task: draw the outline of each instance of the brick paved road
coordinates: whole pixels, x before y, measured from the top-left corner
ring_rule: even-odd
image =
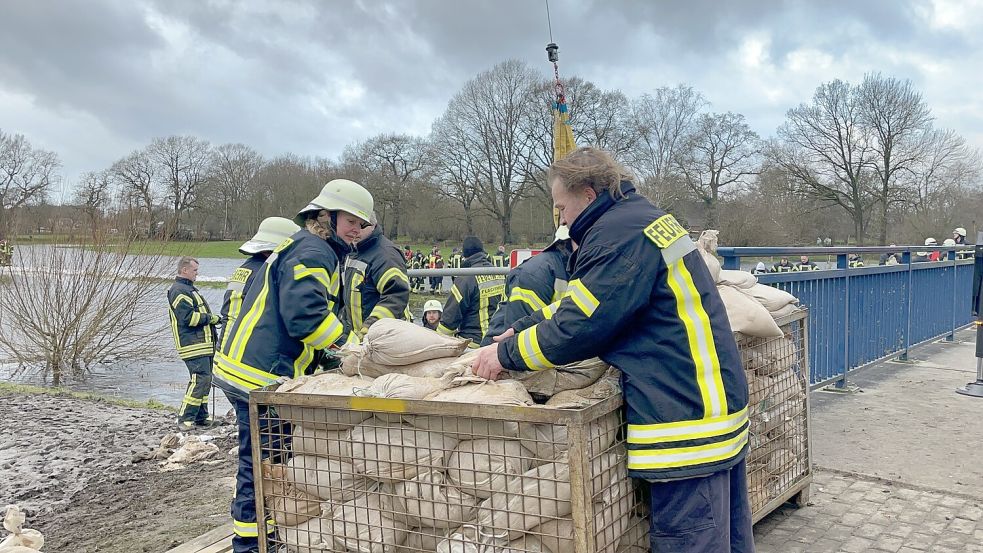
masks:
[[[817,469],[811,495],[811,505],[800,509],[784,505],[755,526],[757,553],[844,552],[852,553],[873,552],[909,553],[920,552],[945,553],[983,553],[983,500],[967,495],[948,493],[938,489],[909,487],[868,478]]]

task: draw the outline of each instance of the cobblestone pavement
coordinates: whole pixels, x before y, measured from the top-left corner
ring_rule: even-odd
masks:
[[[798,509],[786,504],[754,526],[757,553],[844,552],[940,553],[957,552],[964,553],[983,552],[983,500],[972,496],[925,487],[915,487],[856,475],[816,469],[809,506]]]

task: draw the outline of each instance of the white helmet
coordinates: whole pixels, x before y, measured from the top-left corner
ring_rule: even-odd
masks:
[[[261,222],[254,236],[240,247],[239,251],[244,254],[250,255],[266,251],[272,252],[279,244],[299,230],[299,227],[293,222],[288,219],[281,217],[268,217]]]
[[[424,305],[424,310],[423,308],[424,313],[431,311],[435,311],[442,312],[443,310],[442,305],[439,300],[428,300]]]
[[[963,237],[966,237],[967,233],[965,228],[959,227],[958,227],[954,229],[953,233]]]
[[[343,211],[357,217],[365,222],[371,221],[374,208],[374,201],[371,193],[358,183],[344,179],[334,179],[323,186],[321,193],[305,207],[299,211],[294,221],[303,224],[303,215],[310,212],[323,210],[332,211]]]
[[[950,238],[943,240],[943,246],[955,246],[956,244],[954,239]]]
[[[926,238],[924,244],[925,245],[937,245],[937,243],[936,239],[932,238]]]

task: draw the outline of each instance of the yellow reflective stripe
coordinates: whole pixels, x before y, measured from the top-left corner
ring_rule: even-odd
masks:
[[[636,450],[632,449],[628,451],[628,470],[643,470],[664,469],[697,465],[716,462],[732,458],[741,452],[748,440],[748,430],[746,429],[734,437],[722,442],[704,445],[677,448]]]
[[[571,298],[573,301],[589,319],[599,306],[600,302],[596,298],[582,282],[579,278],[569,282],[565,296]]]
[[[535,311],[541,310],[546,307],[547,304],[534,292],[530,290],[519,287],[515,287],[510,292],[508,300],[510,302],[523,302],[530,306]]]
[[[309,335],[301,339],[302,342],[316,349],[326,349],[341,337],[344,331],[343,325],[332,312],[328,312],[321,324]]]
[[[456,331],[451,329],[447,327],[440,322],[437,327],[437,333],[449,336],[456,336]]]
[[[721,378],[719,360],[717,356],[708,315],[702,305],[701,297],[683,260],[683,258],[668,266],[668,283],[676,299],[678,316],[685,326],[691,355],[696,368],[696,377],[704,407],[704,418],[718,417],[725,414],[727,410],[726,398]]]
[[[451,293],[459,303],[462,301],[462,295],[460,291],[457,289],[456,284],[451,286]]]
[[[733,414],[708,419],[683,421],[668,423],[641,425],[629,424],[627,442],[635,444],[651,444],[698,439],[726,435],[736,431],[748,422],[748,407]]]
[[[546,319],[551,319],[559,309],[560,301],[557,301],[547,306],[542,310],[543,314]]]
[[[233,519],[233,532],[240,537],[258,537],[258,522],[244,522]],[[266,525],[267,533],[272,533],[275,529],[274,527],[275,523],[273,519],[268,519]]]
[[[296,378],[304,375],[306,369],[312,362],[314,358],[314,348],[305,345],[297,359],[294,362],[294,372],[293,377]]]
[[[354,272],[350,285],[349,304],[348,309],[352,324],[352,328],[357,329],[363,325],[362,310],[362,301],[361,294],[358,287],[364,282],[364,273]]]
[[[243,382],[251,384],[255,387],[263,387],[274,383],[278,377],[271,373],[246,365],[223,354],[219,353],[216,357],[214,361],[215,372],[222,372],[234,377]]]
[[[527,367],[533,370],[542,370],[556,366],[548,360],[543,353],[538,343],[537,332],[537,326],[533,326],[520,332],[517,338],[520,356]]]
[[[396,267],[392,267],[383,273],[378,282],[377,288],[380,292],[385,289],[387,285],[392,279],[397,278],[404,280],[408,286],[409,280],[404,271]]]
[[[185,301],[190,304],[193,309],[194,304],[191,298],[184,294],[178,294],[175,298],[171,305],[173,309],[177,309],[178,304],[182,301]]]
[[[374,317],[378,319],[389,318],[395,319],[396,317],[392,311],[386,307],[381,305],[376,305],[369,315],[370,318]]]
[[[236,330],[233,341],[228,351],[230,359],[241,360],[246,345],[251,337],[251,335],[256,326],[265,307],[270,290],[270,282],[269,275],[272,265],[267,263],[264,270],[263,281],[263,285],[256,299],[247,312],[241,323]]]
[[[310,268],[302,264],[297,264],[293,267],[294,275],[294,280],[300,280],[306,277],[311,277],[315,279],[323,285],[325,289],[330,291],[332,287],[331,278],[326,269],[319,267],[314,267]]]
[[[201,321],[201,314],[195,310],[191,315],[189,325],[193,327],[198,326]]]

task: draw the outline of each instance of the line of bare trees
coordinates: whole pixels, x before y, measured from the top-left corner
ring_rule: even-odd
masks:
[[[729,245],[812,243],[818,235],[859,243],[916,241],[927,235],[947,236],[952,226],[976,227],[976,214],[983,211],[979,155],[954,131],[937,127],[926,101],[910,82],[874,73],[855,84],[837,80],[819,85],[811,99],[791,109],[773,137],[762,139],[739,112],[715,112],[702,93],[687,85],[666,86],[634,98],[574,76],[565,82],[576,142],[608,148],[636,174],[639,189],[664,209],[675,211],[691,228],[720,227]],[[475,76],[453,96],[427,136],[385,133],[349,145],[337,160],[286,155],[267,159],[245,144],[214,145],[193,136],[160,137],[103,170],[85,175],[77,185],[74,203],[94,228],[101,218],[111,217],[118,227],[181,238],[243,238],[266,215],[290,215],[327,180],[341,175],[361,181],[373,192],[382,224],[390,236],[420,240],[456,240],[473,233],[506,243],[541,241],[552,232],[546,171],[551,159],[553,85],[522,61],[509,60]],[[54,154],[39,152],[35,163],[48,168],[49,177],[31,180],[42,192],[58,162]],[[18,207],[0,186],[3,213]],[[12,190],[29,191],[24,177]],[[0,180],[8,161],[3,153]]]

